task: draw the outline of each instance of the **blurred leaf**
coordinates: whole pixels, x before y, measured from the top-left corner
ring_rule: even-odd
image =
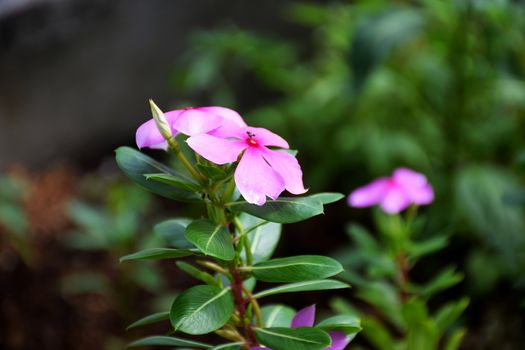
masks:
[[[150,336],[133,342],[128,345],[128,347],[147,346],[189,346],[199,348],[211,348],[211,346],[207,344],[199,342],[184,339],[176,337],[166,336]]]
[[[169,312],[160,312],[158,313],[152,314],[144,317],[134,322],[127,327],[127,330],[134,328],[143,326],[167,320],[169,320]]]
[[[454,267],[447,267],[441,271],[438,275],[433,278],[428,282],[422,286],[410,286],[410,290],[416,293],[418,293],[426,298],[430,298],[437,293],[447,289],[455,285],[463,280],[463,274],[456,272]]]
[[[111,289],[111,284],[105,275],[98,273],[97,272],[85,272],[75,272],[64,277],[61,281],[61,289],[62,293],[70,295],[90,293],[105,295],[108,296]]]
[[[452,333],[448,339],[444,348],[444,350],[455,350],[459,349],[462,342],[466,334],[466,330],[464,329],[457,329]]]
[[[185,249],[189,249],[194,247],[194,245],[186,239],[185,234],[186,228],[192,220],[185,218],[178,218],[164,221],[159,223],[154,226],[154,232],[158,235],[162,237],[168,244],[176,248]]]
[[[150,248],[131,254],[124,256],[120,258],[120,262],[130,261],[135,260],[150,260],[169,259],[183,257],[188,256],[193,254],[193,252],[189,250],[182,249],[164,248]]]
[[[438,331],[442,334],[448,331],[449,327],[458,319],[467,307],[469,303],[469,298],[463,298],[458,301],[450,302],[443,306],[439,309],[435,316],[435,320],[437,327]]]

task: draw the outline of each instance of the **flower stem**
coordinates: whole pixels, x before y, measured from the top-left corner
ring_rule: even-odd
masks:
[[[181,152],[180,146],[174,137],[172,137],[168,139],[167,140],[169,147],[176,155],[182,163],[190,173],[199,183],[204,184],[206,180],[204,176],[193,167],[193,166],[185,156],[182,151]]]

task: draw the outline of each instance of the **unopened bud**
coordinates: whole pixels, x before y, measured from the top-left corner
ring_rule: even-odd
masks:
[[[172,137],[172,135],[171,128],[164,114],[160,108],[154,103],[152,99],[149,100],[149,101],[153,118],[157,127],[157,128],[163,137],[168,140]]]

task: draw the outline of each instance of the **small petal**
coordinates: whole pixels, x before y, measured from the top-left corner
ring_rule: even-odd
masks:
[[[274,146],[288,149],[289,145],[286,140],[274,133],[266,129],[262,128],[257,128],[249,127],[245,129],[243,133],[250,132],[255,135],[254,139],[259,143],[264,146]],[[245,135],[242,136],[245,137]]]
[[[422,205],[426,205],[432,203],[434,198],[434,193],[432,188],[430,184],[427,184],[419,188],[409,191],[409,195],[414,204]]]
[[[304,327],[311,327],[314,325],[315,319],[315,312],[316,310],[315,305],[310,305],[312,306],[306,307],[298,311],[292,320],[291,327],[291,328]]]
[[[253,204],[262,205],[266,202],[266,195],[275,200],[284,190],[285,188],[284,180],[278,173],[273,170],[263,158],[261,152],[257,149],[252,147],[248,147],[241,159],[234,174],[235,182],[240,192],[246,201]],[[241,143],[241,141],[227,141],[230,142],[237,142]]]
[[[364,186],[358,188],[351,192],[348,198],[348,203],[350,206],[359,208],[372,206],[380,203],[387,194],[390,180],[384,177],[376,180]]]
[[[392,178],[396,183],[403,187],[413,203],[422,205],[429,204],[433,201],[434,195],[433,190],[427,179],[424,175],[407,168],[399,168],[394,171]]]
[[[215,106],[208,107],[199,107],[198,110],[208,113],[213,114],[231,122],[241,127],[245,127],[247,126],[242,117],[235,111],[231,109],[225,107]]]
[[[211,131],[221,126],[223,122],[223,118],[214,114],[204,111],[199,108],[191,108],[189,109],[181,110],[173,124],[173,128],[182,133],[191,136]]]
[[[271,350],[270,348],[260,347],[250,347],[249,350]]]
[[[200,134],[189,137],[187,140],[188,145],[197,153],[206,159],[217,164],[225,164],[235,162],[240,154],[247,146],[244,142],[240,141],[222,139],[208,134]]]
[[[405,187],[419,187],[423,186],[427,184],[427,180],[425,176],[410,169],[406,168],[398,168],[393,172],[392,179],[396,182],[403,185]]]
[[[405,190],[400,186],[395,184],[391,184],[386,195],[381,201],[380,206],[386,213],[391,214],[396,214],[407,208],[411,204],[411,200],[409,196]]]
[[[342,332],[338,331],[336,332],[329,332],[329,336],[331,337],[332,341],[332,343],[330,347],[324,349],[327,350],[344,350],[347,345],[349,344],[350,340],[351,339]]]
[[[275,171],[281,175],[285,182],[285,186],[287,191],[293,194],[301,194],[307,191],[304,187],[302,177],[303,176],[301,168],[296,158],[290,154],[284,151],[275,151],[262,146],[261,150],[265,159]]]
[[[136,134],[136,143],[139,148],[150,148],[167,149],[167,144],[165,138],[161,134],[158,129],[154,120],[150,119],[144,123],[137,129]],[[175,134],[174,130],[171,131]],[[167,118],[169,123],[170,120]]]

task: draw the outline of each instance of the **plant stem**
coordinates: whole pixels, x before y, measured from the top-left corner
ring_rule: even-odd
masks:
[[[173,151],[182,163],[190,173],[199,183],[204,184],[206,180],[204,176],[193,167],[193,166],[185,156],[181,150],[179,145],[175,138],[171,137],[171,138],[167,139],[168,144],[170,149]]]

